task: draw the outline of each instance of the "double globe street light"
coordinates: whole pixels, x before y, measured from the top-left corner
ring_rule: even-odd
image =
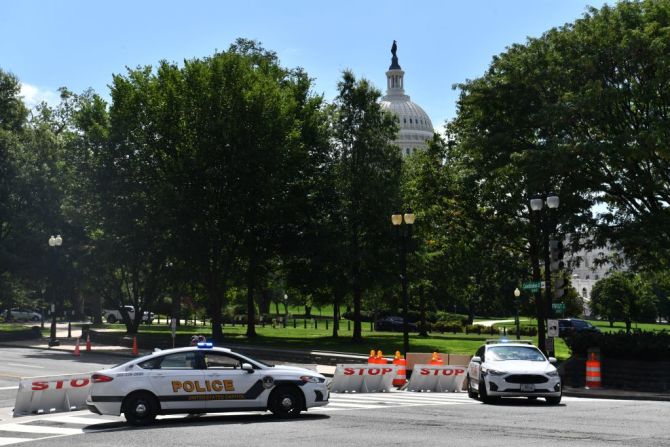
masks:
[[[48,241],[49,246],[54,249],[54,265],[51,284],[52,290],[52,294],[51,313],[52,315],[50,333],[50,338],[48,343],[48,347],[57,346],[60,344],[56,337],[56,299],[55,276],[55,269],[57,257],[57,252],[58,248],[62,245],[63,241],[62,237],[60,235],[54,236],[52,235]]]
[[[550,318],[552,313],[551,264],[549,249],[549,238],[554,229],[551,223],[551,215],[545,215],[544,218],[541,217],[536,220],[538,231],[542,236],[542,242],[544,263],[546,308],[546,317]],[[559,207],[560,200],[558,195],[553,192],[550,192],[545,195],[537,195],[530,199],[530,208],[535,214],[540,214],[546,204],[547,208],[549,212]],[[548,349],[545,342],[544,313],[541,304],[538,307],[538,343],[543,351],[553,351],[553,349]],[[538,294],[538,303],[542,295]],[[540,278],[534,278],[536,281]]]
[[[404,355],[406,356],[409,351],[408,307],[409,303],[406,258],[411,239],[412,227],[415,221],[415,216],[410,208],[405,214],[396,213],[391,216],[392,225],[396,228],[396,233],[399,244],[401,271],[400,277],[402,290],[403,308],[403,341]]]

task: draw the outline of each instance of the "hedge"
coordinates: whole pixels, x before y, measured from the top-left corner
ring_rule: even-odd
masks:
[[[585,332],[577,333],[564,339],[574,357],[587,357],[588,348],[599,348],[602,356],[607,358],[652,361],[670,361],[670,333],[665,331],[655,332],[645,332],[638,329],[629,333],[622,331],[615,333],[601,333]]]

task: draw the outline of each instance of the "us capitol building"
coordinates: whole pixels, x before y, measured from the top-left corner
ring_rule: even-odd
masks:
[[[426,141],[433,138],[434,131],[432,123],[426,112],[418,105],[411,101],[409,96],[405,94],[404,85],[404,73],[398,62],[396,41],[394,41],[391,51],[392,55],[392,62],[386,74],[387,80],[387,92],[381,101],[381,107],[385,110],[392,112],[398,117],[400,130],[394,143],[401,148],[403,155],[407,156],[427,147]]]

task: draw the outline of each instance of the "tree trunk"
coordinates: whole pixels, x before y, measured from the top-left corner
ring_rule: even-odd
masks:
[[[252,338],[256,336],[255,325],[255,310],[254,295],[256,283],[256,255],[252,253],[249,264],[247,275],[247,319],[248,317],[246,336]]]
[[[339,304],[340,302],[339,295],[337,292],[334,294],[333,309],[333,321],[332,338],[338,338],[339,322]]]

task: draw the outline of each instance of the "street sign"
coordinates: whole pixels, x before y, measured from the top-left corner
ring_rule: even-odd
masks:
[[[558,337],[559,335],[559,331],[558,320],[554,319],[548,319],[547,322],[547,336],[550,337]]]
[[[563,303],[552,303],[552,309],[556,312],[564,312],[565,310],[565,304]]]
[[[522,284],[521,288],[525,290],[530,290],[528,291],[536,292],[540,289],[541,285],[541,281],[529,281],[531,282],[526,282]]]

